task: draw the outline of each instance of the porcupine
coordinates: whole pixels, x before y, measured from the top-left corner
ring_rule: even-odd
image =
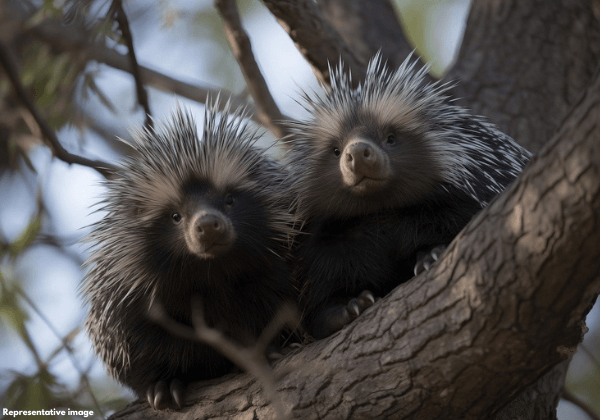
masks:
[[[417,72],[410,56],[396,71],[387,70],[378,53],[369,63],[365,80],[354,90],[351,84],[351,76],[344,73],[342,63],[331,72],[331,88],[323,95],[304,95],[305,107],[310,115],[307,119],[290,123],[290,136],[282,142],[288,148],[287,162],[294,181],[297,211],[305,226],[296,250],[295,276],[304,284],[302,295],[305,324],[314,337],[322,338],[340,329],[373,303],[376,296],[382,296],[430,265],[474,215],[516,178],[530,158],[530,153],[491,124],[455,104],[448,92],[452,84],[424,83],[427,66]]]
[[[247,116],[243,110],[230,111],[229,103],[220,114],[217,101],[205,111],[203,137],[199,139],[191,114],[178,110],[170,123],[160,128],[134,133],[136,155],[125,159],[116,177],[105,182],[108,191],[101,207],[107,215],[94,226],[87,240],[95,244],[86,265],[92,265],[82,284],[82,293],[90,307],[86,327],[96,352],[100,355],[112,376],[135,391],[141,397],[146,396],[152,408],[181,407],[184,390],[189,381],[211,378],[227,373],[232,365],[215,350],[205,345],[177,338],[148,318],[148,309],[154,302],[159,303],[169,317],[191,326],[191,297],[200,297],[206,322],[239,342],[250,344],[260,333],[284,302],[295,300],[286,257],[292,223],[283,169],[254,144],[259,136],[245,121]]]

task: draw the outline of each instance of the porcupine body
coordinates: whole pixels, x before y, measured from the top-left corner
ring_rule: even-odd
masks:
[[[418,264],[429,263],[489,201],[515,179],[530,158],[530,153],[491,124],[456,105],[447,93],[451,85],[424,82],[426,68],[416,72],[409,58],[394,72],[387,70],[377,55],[369,64],[365,81],[355,90],[341,65],[332,72],[331,87],[324,95],[305,96],[306,108],[310,114],[309,119],[292,123],[290,137],[284,142],[288,148],[288,164],[294,180],[297,211],[304,224],[304,235],[299,236],[296,257],[295,275],[303,285],[304,323],[316,339],[329,335],[348,323],[373,302],[375,296],[383,296],[397,285],[411,278]]]
[[[169,317],[191,326],[191,299],[195,296],[201,299],[205,321],[239,342],[248,343],[257,337],[285,301],[293,299],[289,269],[285,260],[291,218],[283,170],[254,145],[258,135],[244,122],[244,111],[218,113],[216,104],[207,108],[202,140],[198,137],[194,122],[189,114],[178,111],[171,122],[162,128],[136,133],[134,146],[138,154],[126,159],[115,179],[106,181],[107,192],[102,208],[107,214],[94,228],[88,239],[94,244],[88,263],[91,267],[83,282],[82,293],[90,307],[86,325],[92,343],[113,376],[141,396],[147,396],[152,407],[180,406],[185,385],[188,381],[211,378],[224,374],[231,368],[230,363],[212,348],[175,337],[147,318],[148,308],[155,302],[161,305]]]

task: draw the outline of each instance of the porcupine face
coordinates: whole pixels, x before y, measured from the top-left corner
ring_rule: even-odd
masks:
[[[191,256],[203,260],[210,260],[240,255],[241,251],[256,250],[263,253],[272,243],[272,238],[280,228],[281,210],[276,203],[279,193],[277,183],[278,172],[260,152],[253,147],[255,138],[247,126],[233,120],[228,123],[214,116],[207,119],[204,135],[200,142],[190,127],[190,122],[180,121],[176,127],[187,127],[186,131],[154,135],[139,145],[141,158],[130,167],[132,190],[139,191],[135,206],[139,217],[152,233],[151,239],[145,241],[151,253],[166,261]],[[136,171],[144,172],[143,179]]]
[[[307,108],[312,114],[309,120],[291,124],[293,136],[288,142],[290,149],[289,155],[291,166],[297,177],[299,188],[299,208],[310,215],[331,215],[351,217],[393,207],[399,207],[416,203],[435,190],[443,180],[443,163],[436,149],[435,141],[419,100],[410,89],[394,86],[388,88],[390,76],[379,68],[371,69],[364,86],[353,91],[349,81],[340,70],[335,74],[331,89],[324,98],[319,97],[313,98],[307,97]],[[396,84],[408,84],[407,80],[399,80]]]
[[[282,241],[286,241],[291,232],[291,216],[287,211],[287,189],[281,186],[285,177],[282,170],[253,145],[259,136],[244,121],[243,111],[219,113],[215,106],[206,110],[204,131],[200,137],[190,115],[179,111],[169,124],[160,126],[154,130],[135,133],[133,145],[136,154],[126,159],[117,177],[106,182],[108,192],[100,208],[108,214],[95,225],[87,240],[93,243],[93,252],[87,263],[91,268],[84,286],[84,293],[93,296],[97,288],[116,289],[124,296],[151,294],[158,284],[167,284],[180,278],[193,279],[213,268],[232,275],[248,269],[248,265],[280,253]]]
[[[269,229],[260,200],[251,194],[232,187],[219,190],[206,181],[198,180],[188,181],[182,188],[179,201],[166,207],[160,222],[155,225],[158,232],[164,232],[170,243],[170,249],[183,255],[187,254],[206,260],[215,258],[224,257],[253,241],[255,247],[268,241],[266,234]],[[166,243],[159,239],[158,244]]]
[[[332,178],[338,180],[337,189],[351,200],[370,202],[374,201],[381,207],[393,206],[418,200],[421,192],[427,191],[427,185],[437,182],[435,162],[429,150],[426,139],[426,134],[412,129],[403,120],[402,104],[390,104],[398,111],[393,115],[383,115],[364,108],[362,103],[355,103],[356,110],[351,116],[338,124],[338,136],[324,136],[330,149],[321,152],[330,155],[330,164],[338,175]],[[319,135],[314,140],[319,143]],[[416,186],[420,193],[414,191]]]
[[[186,244],[187,251],[200,258],[209,259],[228,252],[234,246],[237,236],[234,226],[226,213],[233,205],[235,201],[231,194],[219,195],[215,194],[213,200],[209,199],[213,196],[208,188],[199,188],[203,185],[192,185],[189,192],[185,193],[186,198],[182,205],[172,211],[171,218],[174,225],[178,226]],[[198,188],[198,192],[192,191]]]

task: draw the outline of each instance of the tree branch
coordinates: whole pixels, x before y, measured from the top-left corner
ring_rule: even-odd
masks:
[[[228,42],[245,78],[248,91],[255,101],[257,107],[256,116],[259,122],[269,129],[276,137],[281,138],[285,136],[286,130],[281,122],[285,119],[271,95],[266,82],[254,58],[250,40],[243,28],[235,0],[215,0],[215,6],[218,10],[223,20],[223,25]]]
[[[323,17],[316,2],[312,0],[263,0],[263,2],[271,12],[275,16],[294,42],[296,46],[312,67],[318,79],[325,85],[330,85],[329,64],[336,65],[340,59],[353,72],[353,81],[357,83],[364,79],[367,62],[360,60],[346,44],[343,39],[333,26]]]
[[[15,290],[20,296],[46,325],[47,327],[61,344],[49,358],[44,363],[49,364],[50,360],[59,352],[65,349],[72,366],[78,374],[86,391],[91,398],[93,406],[100,416],[104,417],[104,413],[91,385],[88,376],[80,366],[74,351],[72,343],[77,335],[81,332],[82,326],[76,326],[67,336],[62,336],[52,322],[45,314],[20,286],[16,285]]]
[[[449,247],[443,259],[429,271],[400,286],[337,334],[315,343],[284,359],[275,368],[291,371],[278,384],[279,393],[297,418],[388,418],[409,419],[456,418],[473,419],[490,418],[524,389],[575,352],[585,330],[584,320],[600,289],[600,76],[566,119],[560,131],[532,161],[517,181],[472,220]],[[245,374],[199,383],[191,398],[198,406],[182,412],[152,413],[153,418],[183,418],[193,413],[194,418],[274,418],[272,409],[260,395],[260,386]],[[150,409],[137,402],[112,418],[147,418]]]
[[[463,105],[486,117],[530,150],[536,152],[555,134],[568,110],[572,109],[575,103],[592,79],[594,68],[598,65],[600,46],[598,15],[593,13],[593,4],[586,1],[563,2],[559,0],[518,2],[513,0],[491,2],[473,0],[460,52],[454,66],[446,75],[446,79],[458,79],[461,83],[452,90]],[[555,413],[545,411],[554,408],[560,395],[560,384],[564,384],[564,374],[551,372],[524,392],[505,410],[508,417],[499,416],[498,419],[514,419],[510,409],[520,406],[519,419],[543,419],[555,417]]]
[[[23,25],[27,17],[19,14],[14,10],[4,10],[10,13],[12,19],[21,22],[22,32],[30,34],[60,51],[80,52],[86,60],[93,60],[107,65],[116,69],[131,73],[132,69],[130,61],[127,56],[107,47],[101,42],[91,40],[90,36],[81,29],[76,27],[66,27],[54,20],[47,20],[38,25],[30,27]],[[224,89],[206,86],[199,86],[184,82],[143,66],[139,65],[140,76],[149,86],[190,99],[199,103],[205,104],[208,97],[215,97],[220,93],[222,97],[231,97],[231,102],[233,109],[244,105],[252,115],[256,112],[253,104]],[[221,110],[227,101],[221,101],[219,105]]]
[[[145,126],[149,129],[153,128],[153,123],[147,94],[143,82],[133,43],[133,37],[130,28],[127,16],[123,8],[122,1],[120,0],[113,0],[111,7],[116,21],[117,21],[123,37],[127,45],[129,55],[131,64],[131,73],[134,77],[136,88],[138,102],[143,107],[145,114]]]
[[[564,388],[562,396],[565,400],[570,402],[576,406],[584,412],[593,420],[600,420],[600,416],[599,416],[582,400],[568,390]]]
[[[25,107],[32,115],[39,127],[48,145],[56,157],[65,162],[71,164],[77,164],[93,168],[104,176],[108,177],[117,169],[112,165],[101,161],[88,159],[71,153],[64,149],[55,134],[54,130],[50,128],[21,83],[17,67],[13,59],[10,50],[0,41],[0,64],[4,69],[19,99]]]
[[[405,36],[402,26],[391,0],[356,0],[352,1],[340,0],[319,0],[319,6],[326,20],[336,29],[347,45],[356,55],[362,63],[367,63],[379,50],[383,58],[391,69],[397,69],[414,49]],[[417,65],[416,70],[425,65],[421,62]],[[433,81],[433,78],[428,77],[429,81]]]

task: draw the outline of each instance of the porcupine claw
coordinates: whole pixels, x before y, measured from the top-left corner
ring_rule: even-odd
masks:
[[[152,385],[148,388],[147,395],[147,399],[151,407],[155,410],[161,410],[167,408],[163,404],[168,393],[168,388],[166,382],[161,380],[152,386]]]
[[[429,270],[434,262],[438,261],[441,255],[445,250],[447,246],[445,245],[438,245],[433,248],[428,252],[423,252],[419,253],[414,269],[415,276],[419,274],[424,271],[429,271]]]
[[[185,389],[185,385],[181,380],[177,379],[172,379],[170,387],[171,396],[173,400],[179,409],[181,409],[183,404],[183,400]]]
[[[367,309],[381,298],[375,297],[372,292],[365,290],[357,297],[351,298],[346,305],[334,304],[327,308],[323,311],[317,324],[312,332],[315,338],[323,338],[328,336],[343,328],[355,319]]]
[[[364,290],[359,296],[350,300],[346,307],[346,309],[350,315],[351,319],[356,319],[359,315],[376,302],[380,298],[375,298],[373,294],[368,290]]]
[[[154,410],[162,410],[168,407],[169,403],[169,397],[176,404],[178,409],[181,409],[183,400],[183,395],[185,390],[185,386],[181,380],[175,378],[170,381],[170,387],[163,379],[147,389],[147,401]]]

